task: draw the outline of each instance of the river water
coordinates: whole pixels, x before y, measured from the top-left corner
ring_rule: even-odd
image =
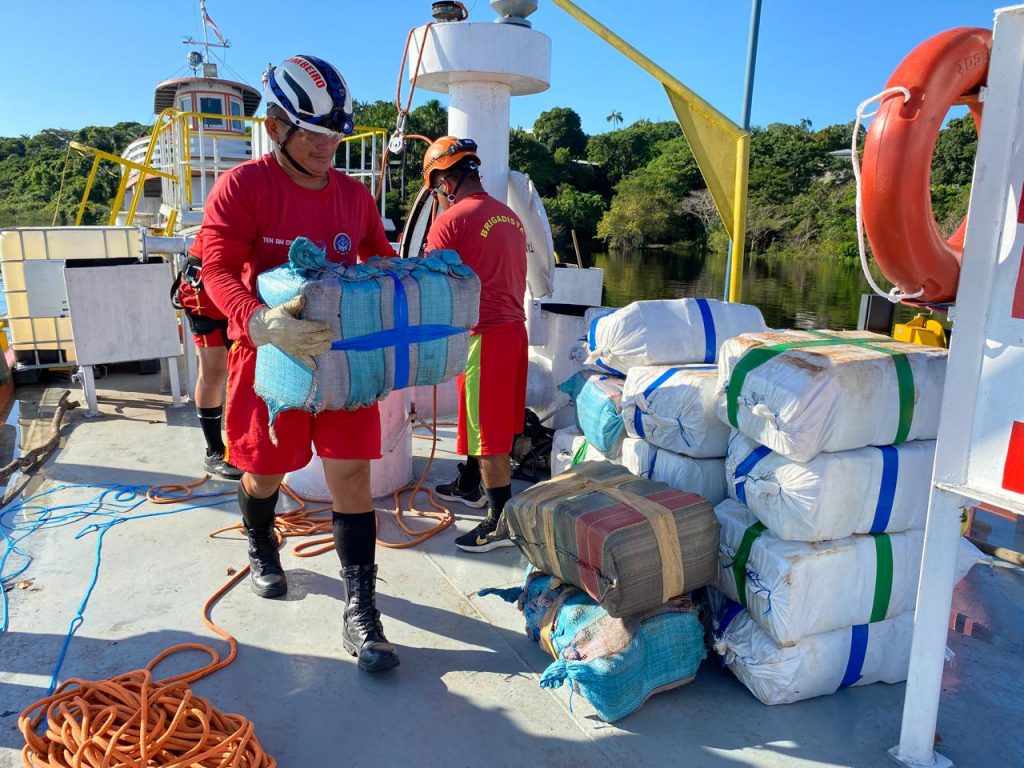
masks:
[[[749,257],[745,259],[741,301],[760,307],[769,328],[816,328],[840,330],[856,328],[861,294],[871,292],[858,263],[842,263],[793,257],[771,258]],[[691,297],[723,298],[725,256],[704,253],[696,246],[651,251],[617,251],[592,254],[583,261],[586,265],[604,269],[604,305],[622,306],[636,300]],[[913,315],[912,309],[901,308],[896,315],[901,320]]]

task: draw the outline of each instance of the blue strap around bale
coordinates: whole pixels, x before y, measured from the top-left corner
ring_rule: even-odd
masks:
[[[591,352],[596,351],[596,331],[598,321],[613,313],[609,312],[598,316],[592,320],[588,332],[588,347]],[[624,373],[608,365],[598,358],[594,364],[616,376],[623,378],[626,377]]]
[[[881,533],[886,531],[891,515],[897,483],[899,467],[899,453],[897,448],[891,444],[887,446],[876,446],[881,451],[883,459],[882,473],[877,503],[870,533]]]
[[[395,348],[394,390],[409,386],[410,344],[435,340],[464,333],[466,329],[448,325],[434,324],[410,326],[407,295],[398,273],[388,270],[387,274],[391,277],[395,285],[394,306],[394,328],[387,330],[332,342],[331,349],[346,351],[366,351],[375,350],[390,346]]]
[[[643,397],[647,398],[661,385],[677,372],[682,369],[678,367],[673,367],[664,372],[642,392]],[[639,407],[634,407],[634,426],[637,433],[640,438],[646,438],[642,422],[642,413]]]
[[[743,610],[743,606],[737,602],[725,597],[724,609],[719,618],[718,634],[721,635],[726,632],[732,620]]]
[[[850,650],[847,667],[838,689],[842,689],[852,686],[861,679],[869,635],[869,624],[852,625]]]
[[[704,363],[715,363],[717,346],[715,326],[713,317],[710,306],[705,298],[698,298],[696,301],[701,314],[704,327],[705,337],[705,354]]]
[[[655,469],[658,453],[658,448],[652,446],[652,455],[647,475],[647,479],[653,480],[653,474]]]
[[[735,472],[735,478],[743,477],[744,479],[735,483],[738,500],[742,503],[746,505],[745,488],[745,479],[749,473],[761,460],[772,452],[770,448],[760,445],[737,465]]]

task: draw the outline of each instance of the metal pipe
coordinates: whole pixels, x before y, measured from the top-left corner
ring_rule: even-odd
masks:
[[[747,61],[744,88],[744,100],[741,121],[742,130],[749,132],[750,128],[750,116],[759,32],[761,0],[752,0],[752,6],[749,32]],[[724,301],[739,300],[740,296],[739,290],[742,272],[742,263],[733,264],[733,244],[730,239],[727,249],[727,256],[723,294]],[[735,285],[736,291],[731,290]]]

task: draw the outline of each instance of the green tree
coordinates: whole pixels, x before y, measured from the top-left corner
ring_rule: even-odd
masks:
[[[582,192],[568,184],[559,184],[556,196],[544,200],[545,209],[549,219],[553,236],[556,241],[567,242],[571,237],[571,231],[575,228],[580,239],[591,239],[596,235],[598,224],[605,210],[605,202],[600,195]]]
[[[973,120],[969,114],[949,121],[946,127],[940,132],[933,155],[932,170],[932,183],[939,185],[967,185],[971,183],[977,146],[977,134]]]
[[[627,128],[593,136],[588,141],[586,155],[587,159],[602,168],[611,184],[616,184],[632,172],[643,167],[656,156],[658,142],[682,136],[682,132],[677,123],[640,120]]]
[[[558,172],[551,154],[541,142],[521,128],[515,128],[509,134],[509,169],[528,174],[542,197],[552,194],[555,190],[558,178]],[[481,170],[486,174],[486,169]]]
[[[752,131],[750,155],[749,186],[750,197],[763,203],[777,205],[784,204],[805,190],[816,175],[822,171],[828,162],[828,153],[815,140],[808,121],[804,120],[796,126],[779,123],[769,125],[766,129],[756,128]]]
[[[623,122],[623,118],[621,112],[617,110],[612,110],[608,116],[606,117],[606,121],[612,124],[613,128],[618,128]]]
[[[566,148],[573,157],[581,157],[585,154],[587,147],[587,138],[581,127],[581,118],[572,108],[557,107],[542,113],[533,124],[533,135],[553,154],[558,148]]]

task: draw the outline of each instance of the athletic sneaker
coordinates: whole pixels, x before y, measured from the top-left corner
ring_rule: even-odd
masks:
[[[478,482],[474,489],[467,491],[460,486],[461,474],[465,465],[461,463],[457,465],[460,473],[456,479],[448,483],[435,486],[435,492],[440,499],[447,501],[459,502],[474,508],[482,508],[487,505],[488,501],[482,488]]]
[[[211,475],[228,480],[240,480],[243,474],[243,471],[226,461],[223,456],[216,454],[211,454],[206,456],[204,463],[205,470]]]
[[[488,516],[471,531],[455,539],[456,546],[464,551],[471,552],[486,552],[498,548],[515,546],[508,534],[507,526],[503,525],[501,519],[496,520]]]

